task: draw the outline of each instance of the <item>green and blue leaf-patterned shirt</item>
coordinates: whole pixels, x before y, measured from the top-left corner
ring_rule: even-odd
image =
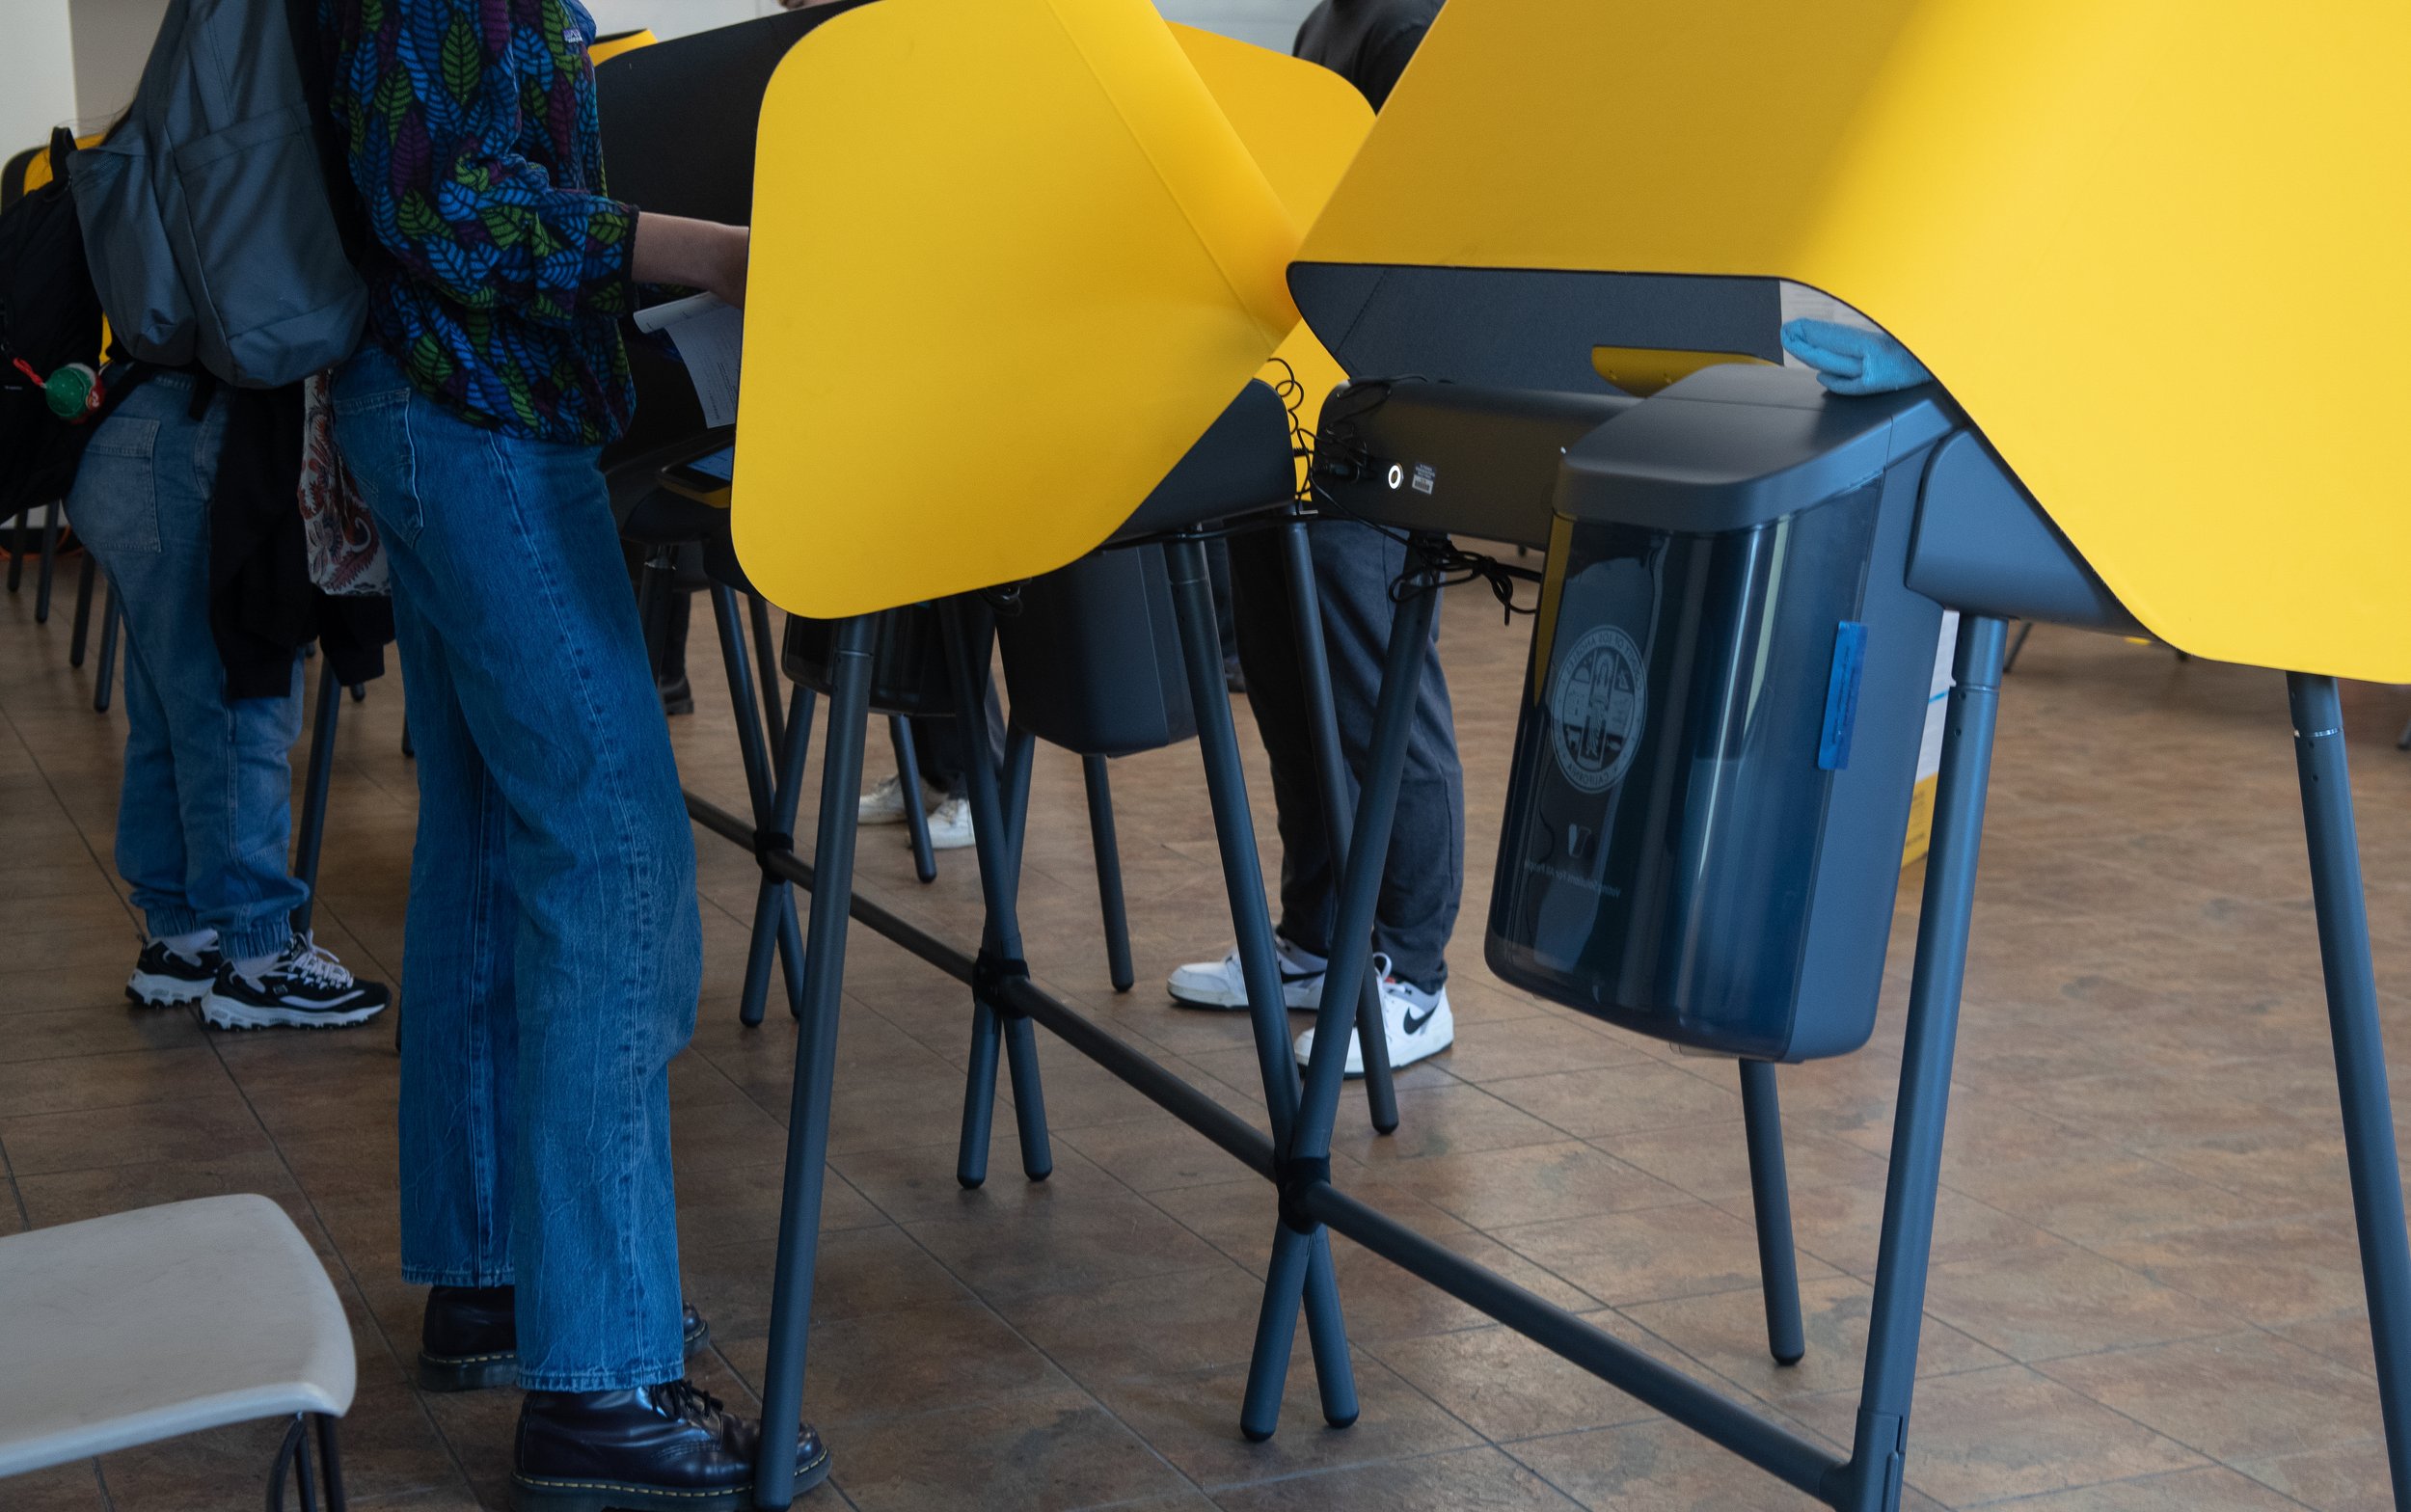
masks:
[[[363,272],[370,290],[370,332],[421,388],[473,418],[528,438],[590,446],[616,439],[633,412],[634,392],[616,320],[634,307],[632,257],[637,209],[604,196],[597,105],[587,52],[595,25],[578,0],[318,0],[332,65],[331,102],[366,229]]]

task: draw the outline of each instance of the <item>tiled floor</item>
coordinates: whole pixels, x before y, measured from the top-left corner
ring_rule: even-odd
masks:
[[[1910,1473],[1919,1507],[2019,1503],[2038,1512],[2359,1512],[2388,1506],[2280,679],[2046,629],[2010,681],[1951,1130]],[[965,1194],[951,1177],[967,1004],[956,985],[859,931],[853,948],[808,1407],[835,1447],[836,1481],[810,1503],[866,1508],[1606,1509],[1634,1512],[1808,1506],[1807,1501],[1364,1253],[1338,1246],[1365,1411],[1351,1431],[1322,1428],[1302,1349],[1281,1435],[1249,1446],[1233,1427],[1273,1209],[1265,1187],[1043,1034],[1058,1165],[1042,1187],[1019,1179],[1006,1119],[987,1188]],[[1456,963],[1457,1049],[1401,1077],[1404,1127],[1379,1140],[1349,1102],[1335,1161],[1345,1187],[1658,1356],[1836,1443],[1850,1433],[1883,1184],[1907,951],[1867,1051],[1782,1073],[1811,1354],[1788,1371],[1765,1358],[1733,1072],[1533,1002],[1488,977],[1476,949],[1524,636],[1469,595],[1450,603],[1446,645],[1468,751],[1473,873]],[[0,604],[0,1231],[222,1190],[270,1193],[318,1244],[357,1323],[361,1395],[346,1430],[357,1505],[420,1511],[502,1505],[513,1394],[424,1398],[406,1384],[420,1298],[394,1278],[394,1063],[387,1028],[317,1037],[204,1034],[185,1015],[128,1012],[118,990],[134,940],[108,858],[122,718],[89,710],[89,674],[67,670],[65,616],[34,628],[28,592]],[[1193,747],[1115,766],[1141,989],[1107,991],[1074,762],[1043,758],[1025,886],[1031,956],[1045,984],[1243,1112],[1256,1106],[1242,1022],[1171,1010],[1153,985],[1172,963],[1222,949],[1229,934]],[[702,1375],[741,1398],[761,1366],[793,1032],[782,1014],[753,1033],[734,1021],[751,863],[703,841],[709,973],[700,1029],[674,1075],[687,1286],[717,1328]],[[344,714],[320,931],[350,961],[390,976],[398,965],[414,798],[392,680]],[[2381,980],[2397,1046],[2411,1045],[2411,760],[2390,748],[2409,701],[2394,689],[2347,689]],[[272,1430],[209,1434],[0,1485],[13,1511],[254,1506]],[[887,831],[864,850],[865,889],[958,940],[976,924],[968,856],[922,889]],[[676,724],[690,781],[734,806],[742,791],[722,704]],[[1912,873],[1896,939],[1913,928]]]

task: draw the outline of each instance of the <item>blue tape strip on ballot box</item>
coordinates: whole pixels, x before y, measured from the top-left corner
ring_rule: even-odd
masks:
[[[1818,757],[1819,770],[1836,770],[1848,769],[1867,634],[1864,623],[1844,621],[1837,624]]]
[[[725,481],[733,481],[734,446],[685,464],[690,470]]]

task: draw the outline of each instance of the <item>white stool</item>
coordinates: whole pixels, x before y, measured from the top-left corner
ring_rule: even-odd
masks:
[[[294,1419],[269,1475],[269,1506],[281,1506],[287,1469],[295,1466],[302,1507],[315,1508],[308,1424],[316,1421],[329,1512],[341,1512],[343,1500],[334,1420],[349,1409],[355,1387],[355,1357],[346,1316],[321,1263],[282,1208],[262,1196],[235,1195],[168,1204],[0,1238],[0,1477],[222,1425],[289,1416]]]

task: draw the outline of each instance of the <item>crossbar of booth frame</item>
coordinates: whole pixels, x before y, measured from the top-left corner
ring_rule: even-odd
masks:
[[[1291,1194],[1307,1213],[1343,1235],[1805,1493],[1821,1497],[1846,1463],[1831,1452],[1680,1372],[1570,1312],[1388,1217],[1322,1179],[1305,1184]],[[1012,1005],[1070,1046],[1152,1101],[1268,1182],[1278,1182],[1278,1163],[1271,1139],[1207,1094],[1024,978],[1001,984]],[[967,986],[974,982],[974,958],[856,891],[850,896],[849,917]],[[773,845],[738,816],[691,792],[684,798],[692,821],[754,855],[763,867],[809,893],[816,885],[814,867],[792,850]]]

